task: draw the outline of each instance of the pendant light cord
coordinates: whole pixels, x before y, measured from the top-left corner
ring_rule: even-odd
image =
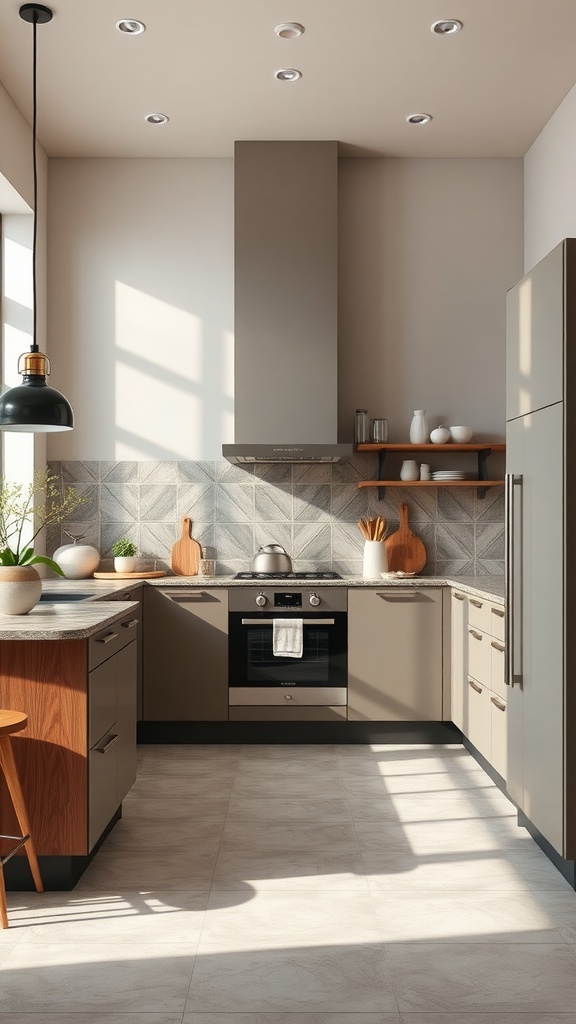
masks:
[[[33,145],[33,229],[32,262],[33,302],[33,330],[31,352],[39,352],[39,347],[36,339],[37,329],[37,298],[36,294],[37,286],[36,263],[37,235],[37,208],[38,186],[37,155],[37,36],[38,13],[34,11],[33,24],[33,123],[32,127]]]

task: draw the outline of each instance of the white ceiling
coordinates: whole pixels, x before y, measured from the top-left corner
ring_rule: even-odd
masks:
[[[54,0],[52,23],[38,27],[38,137],[50,157],[232,157],[234,140],[339,140],[342,155],[412,157],[522,157],[576,80],[576,0],[231,0]],[[19,19],[19,2],[3,0],[0,4],[0,80],[29,121],[31,109],[32,26]],[[429,31],[433,20],[458,17],[465,26],[457,35],[440,37]],[[273,31],[276,24],[289,20],[304,23],[305,35],[292,41],[278,38]],[[128,37],[115,30],[117,19],[139,18],[148,26],[144,35]],[[295,67],[303,72],[299,82],[278,83],[273,74],[279,67]],[[434,115],[429,126],[408,126],[405,115],[423,111]],[[152,110],[169,114],[169,125],[150,126],[142,118]]]

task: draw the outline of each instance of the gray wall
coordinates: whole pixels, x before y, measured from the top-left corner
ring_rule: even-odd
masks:
[[[367,406],[372,416],[385,416],[389,419],[390,441],[406,441],[413,409],[427,409],[430,427],[443,423],[472,425],[477,438],[505,440],[505,293],[523,274],[523,208],[522,161],[518,159],[412,159],[408,160],[340,160],[340,430],[343,441],[348,439],[355,407]]]

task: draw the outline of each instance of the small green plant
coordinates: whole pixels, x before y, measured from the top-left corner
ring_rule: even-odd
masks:
[[[112,555],[115,557],[132,557],[136,555],[137,549],[135,544],[126,538],[120,538],[112,544]]]
[[[37,472],[28,486],[0,479],[0,565],[7,566],[33,565],[39,563],[46,564],[60,576],[64,575],[59,565],[47,556],[34,554],[33,541],[44,527],[62,522],[80,505],[88,501],[88,497],[79,495],[72,487],[59,488],[55,475]],[[32,525],[32,537],[23,541],[24,528],[28,523]]]

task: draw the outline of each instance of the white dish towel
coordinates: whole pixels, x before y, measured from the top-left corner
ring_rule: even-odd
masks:
[[[299,618],[281,619],[276,617],[273,621],[273,656],[301,658],[303,653],[303,619]]]

